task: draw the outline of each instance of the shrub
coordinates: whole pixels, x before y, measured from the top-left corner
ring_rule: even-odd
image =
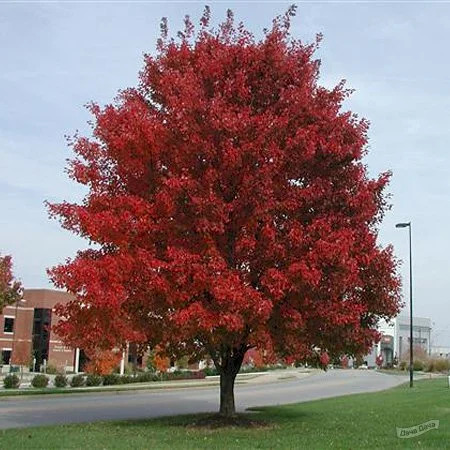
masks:
[[[77,375],[73,376],[70,382],[70,386],[73,387],[81,387],[85,385],[85,380],[84,376],[80,374],[81,375]]]
[[[205,376],[212,376],[219,375],[219,373],[215,367],[207,367],[203,369]]]
[[[131,383],[136,382],[136,377],[134,377],[130,375],[125,375],[120,377],[120,383],[123,384],[127,384]]]
[[[449,371],[450,369],[450,360],[441,358],[437,358],[435,361],[434,366],[434,370],[437,372],[442,372]]]
[[[188,369],[189,363],[189,357],[187,356],[185,356],[180,359],[176,361],[176,365],[181,369]]]
[[[450,360],[442,358],[437,358],[435,363],[434,364],[434,365],[436,372],[445,372],[449,370],[450,370]]]
[[[116,385],[121,384],[121,379],[120,375],[113,373],[112,374],[104,375],[103,378],[103,385]]]
[[[45,388],[47,387],[49,382],[49,378],[45,375],[43,374],[39,374],[34,376],[31,382],[31,385],[35,388]]]
[[[135,382],[141,382],[139,383],[145,382],[158,381],[159,379],[158,375],[154,374],[156,373],[148,372],[147,372],[139,374],[135,379]]]
[[[68,380],[66,376],[62,374],[57,374],[54,380],[54,386],[58,388],[63,388],[67,386],[68,382]]]
[[[10,375],[8,375],[4,378],[3,382],[5,390],[6,389],[14,389],[19,388],[20,384],[20,380],[18,376],[14,374]]]
[[[401,361],[399,364],[399,369],[402,370],[406,370],[408,367],[408,365],[406,361]]]
[[[269,370],[270,369],[266,366],[261,367],[257,367],[249,365],[244,365],[240,367],[239,373],[248,373],[261,372],[265,372]]]
[[[177,380],[200,379],[204,379],[206,375],[203,371],[176,371],[172,373],[161,373],[160,376],[161,381],[170,380]]]
[[[153,373],[156,372],[156,367],[154,363],[154,352],[151,352],[148,356],[146,360],[146,367],[148,371]]]
[[[55,367],[57,366],[49,365],[46,368],[46,374],[56,374],[58,373],[58,369]]]
[[[426,370],[428,372],[445,372],[449,370],[450,368],[450,361],[446,359],[442,358],[430,358],[427,363]]]
[[[413,365],[414,372],[415,371],[421,371],[423,370],[425,365],[423,361],[419,360],[414,360]]]
[[[86,385],[89,386],[97,386],[101,385],[103,380],[102,376],[94,374],[88,374],[86,380]]]
[[[124,374],[126,375],[130,375],[135,372],[135,370],[132,364],[128,363],[127,362],[124,366]]]

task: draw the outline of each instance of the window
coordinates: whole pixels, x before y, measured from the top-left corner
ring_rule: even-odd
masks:
[[[14,327],[14,318],[9,317],[5,317],[4,326],[4,332],[7,333],[13,333]]]
[[[137,347],[135,343],[130,343],[129,347],[128,356],[128,363],[133,365],[142,366],[142,355],[139,354],[138,351]]]
[[[421,338],[413,337],[413,344],[427,344],[427,339],[425,338]],[[410,342],[410,338],[408,336],[408,342]]]
[[[4,350],[0,350],[1,358],[0,362],[5,365],[9,365],[10,364],[11,354],[11,350],[9,349],[2,349]]]
[[[33,354],[36,359],[36,365],[35,370],[39,370],[40,366],[42,365],[44,360],[48,361],[51,320],[51,309],[34,308],[33,336]]]

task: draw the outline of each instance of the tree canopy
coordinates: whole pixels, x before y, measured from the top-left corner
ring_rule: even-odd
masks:
[[[82,203],[49,204],[50,214],[60,219],[63,227],[97,244],[49,271],[54,284],[76,295],[74,300],[57,311],[63,318],[57,329],[67,342],[86,348],[93,346],[108,349],[131,342],[144,346],[159,346],[170,356],[212,357],[221,375],[222,394],[228,398],[245,352],[253,347],[289,362],[312,360],[324,363],[329,357],[365,353],[377,338],[376,324],[397,314],[400,305],[399,280],[391,247],[383,248],[377,244],[378,227],[388,206],[384,192],[390,176],[389,171],[372,180],[362,160],[367,150],[368,122],[341,107],[350,92],[342,82],[331,90],[319,85],[319,61],[313,57],[321,35],[310,45],[290,37],[289,29],[294,9],[277,18],[259,41],[229,14],[217,29],[210,27],[210,10],[206,7],[197,32],[188,16],[177,40],[168,37],[167,22],[163,18],[156,55],[146,55],[138,86],[120,92],[115,102],[104,107],[91,103],[93,132],[91,137],[75,136],[70,142],[76,156],[69,164],[69,176],[90,189]],[[224,415],[234,411],[234,403],[223,398],[221,410]]]

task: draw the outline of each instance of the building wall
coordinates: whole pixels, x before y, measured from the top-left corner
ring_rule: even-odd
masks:
[[[431,320],[427,318],[413,317],[413,347],[419,346],[429,355],[431,352]],[[396,349],[399,359],[406,356],[410,346],[410,322],[409,317],[403,316],[399,316],[396,320],[397,326],[396,345]]]
[[[5,307],[0,318],[0,350],[5,351],[10,351],[10,364],[18,364],[21,360],[23,365],[29,365],[31,357],[32,335],[32,329],[28,325],[33,323],[33,319],[34,307],[29,307],[25,299],[17,303],[19,304]],[[13,332],[5,332],[5,326],[6,318],[14,319]]]
[[[435,357],[450,358],[450,346],[432,346],[431,349],[431,355]]]
[[[22,300],[16,304],[5,307],[0,316],[0,350],[5,351],[11,351],[11,355],[10,364],[18,365],[31,366],[33,359],[33,328],[36,308],[47,309],[51,311],[51,327],[57,323],[58,319],[54,312],[54,308],[57,303],[65,303],[72,298],[69,294],[61,291],[46,289],[26,289]],[[48,359],[47,364],[70,370],[74,364],[74,350],[63,345],[59,337],[50,329],[48,348]],[[5,318],[14,318],[14,327],[13,332],[8,333],[4,331],[5,323]]]
[[[398,360],[408,358],[410,335],[410,322],[408,316],[400,315],[388,323],[385,321],[379,321],[378,329],[382,335],[381,341],[375,346],[377,355],[383,355],[384,364],[391,363],[395,358]],[[431,319],[418,317],[413,317],[413,345],[422,347],[427,354],[431,354]]]

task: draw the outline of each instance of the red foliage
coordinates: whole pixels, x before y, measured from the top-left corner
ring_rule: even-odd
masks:
[[[111,351],[105,350],[96,350],[92,351],[88,351],[87,355],[89,359],[85,366],[85,372],[101,375],[106,375],[111,373],[118,365],[122,356],[119,353]]]
[[[264,366],[266,362],[264,357],[263,356],[262,351],[256,348],[253,348],[248,350],[244,357],[243,364],[249,364],[254,366],[255,367],[262,367]]]
[[[155,353],[153,357],[153,364],[156,370],[160,372],[166,372],[170,365],[170,361],[168,357],[163,354],[162,349],[158,346],[156,346],[155,351]]]
[[[371,180],[362,159],[367,150],[368,122],[341,108],[349,93],[342,82],[331,90],[318,85],[319,63],[313,56],[319,41],[309,46],[290,38],[288,31],[291,12],[276,21],[259,42],[241,26],[235,28],[232,13],[216,32],[209,29],[209,10],[205,11],[200,31],[194,36],[189,19],[179,42],[167,39],[165,21],[156,56],[147,55],[138,88],[123,90],[115,103],[102,108],[92,103],[93,138],[76,137],[70,142],[76,155],[69,168],[70,177],[90,189],[82,204],[64,203],[49,205],[50,214],[60,219],[63,227],[97,244],[49,272],[55,285],[76,295],[76,300],[57,310],[63,318],[56,330],[68,342],[84,348],[89,342],[107,350],[131,342],[163,346],[169,356],[193,355],[200,359],[209,353],[219,367],[231,359],[238,361],[253,346],[289,361],[325,358],[368,351],[377,335],[377,320],[395,316],[399,310],[399,281],[391,247],[383,248],[377,244],[377,228],[388,206],[384,192],[389,179],[389,172]]]
[[[0,315],[4,306],[12,304],[22,298],[23,290],[22,286],[20,281],[15,280],[12,270],[12,260],[11,256],[7,255],[3,256],[2,257],[0,253]]]
[[[378,366],[380,369],[383,364],[383,358],[381,354],[376,357],[376,361],[375,361],[377,366]]]
[[[326,352],[322,353],[321,353],[319,358],[320,366],[324,368],[326,368],[328,365],[330,361],[330,357],[329,356]]]

